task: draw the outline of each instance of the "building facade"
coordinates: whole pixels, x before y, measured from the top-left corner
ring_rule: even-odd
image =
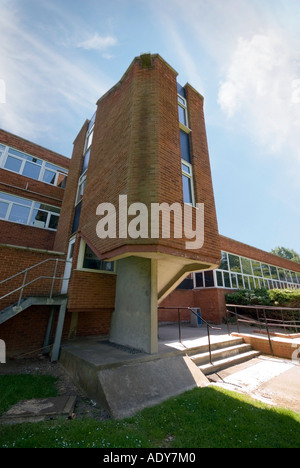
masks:
[[[300,266],[220,236],[218,230],[203,108],[203,97],[188,84],[182,86],[177,82],[177,72],[158,55],[144,54],[135,58],[119,82],[98,100],[95,114],[83,124],[74,142],[72,159],[66,158],[4,131],[0,131],[0,299],[0,339],[5,340],[8,356],[33,351],[76,336],[107,335],[112,342],[139,349],[150,354],[158,351],[158,321],[167,318],[158,314],[158,307],[199,306],[208,320],[219,322],[224,314],[224,291],[240,287],[293,285],[300,286]],[[29,306],[19,300],[22,292],[22,299],[39,296],[40,300]],[[66,297],[66,310],[59,309],[59,297]],[[50,295],[51,299],[46,303],[41,299]]]

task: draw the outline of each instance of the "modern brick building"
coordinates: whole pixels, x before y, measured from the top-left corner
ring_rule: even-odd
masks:
[[[85,122],[75,139],[72,159],[66,158],[4,131],[0,132],[0,312],[0,338],[6,342],[8,356],[36,350],[55,342],[56,356],[61,339],[98,334],[109,334],[111,341],[152,353],[157,353],[158,306],[169,307],[185,306],[200,307],[207,320],[221,322],[224,312],[224,291],[240,287],[279,287],[284,285],[300,287],[300,266],[219,235],[217,222],[203,109],[203,97],[187,83],[183,88],[177,81],[177,72],[158,55],[145,54],[135,58],[119,82],[98,100],[95,115]],[[186,247],[199,235],[203,241],[192,248]],[[171,311],[164,311],[161,320],[172,320]],[[158,209],[153,229],[153,205]],[[169,232],[165,233],[163,221],[169,221]],[[27,298],[40,297],[30,306]],[[204,221],[199,215],[204,205]],[[178,226],[185,227],[178,235]]]

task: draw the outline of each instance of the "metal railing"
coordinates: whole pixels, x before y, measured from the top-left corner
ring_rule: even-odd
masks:
[[[20,306],[23,296],[24,289],[28,286],[34,283],[39,280],[44,279],[48,279],[52,280],[49,290],[49,298],[52,299],[54,289],[55,281],[58,280],[64,281],[69,279],[62,276],[57,276],[57,273],[59,262],[66,264],[72,262],[69,260],[48,258],[9,277],[1,281],[0,282],[0,286],[23,275],[22,282],[21,286],[13,289],[0,297],[0,301],[5,298],[19,291],[19,294],[17,306]],[[41,275],[36,277],[29,281],[27,281],[28,273],[33,270],[49,262],[54,262],[53,272],[50,276],[46,275]]]
[[[210,334],[210,330],[221,330],[221,328],[217,327],[215,327],[210,324],[205,320],[203,318],[198,312],[195,312],[196,307],[193,308],[189,307],[158,307],[158,310],[177,310],[178,326],[179,341],[182,345],[181,330],[181,320],[180,311],[184,309],[184,310],[188,310],[191,312],[198,318],[206,325],[208,341],[209,355],[210,364],[212,364],[211,343]]]
[[[239,323],[251,324],[258,325],[260,328],[265,327],[268,338],[271,354],[274,355],[271,337],[272,333],[269,328],[278,328],[286,330],[287,329],[300,329],[300,320],[296,320],[294,315],[294,320],[285,320],[283,316],[283,312],[292,311],[293,313],[298,312],[300,318],[300,308],[276,307],[277,306],[248,305],[226,304],[226,318],[228,333],[230,336],[230,323],[229,316],[231,315],[235,317],[237,326],[238,333],[240,333]],[[257,321],[244,315],[236,313],[238,308],[243,309],[252,309],[256,311]],[[282,318],[281,320],[267,317],[267,311],[272,312],[281,312]],[[232,310],[228,310],[229,306],[230,307],[235,309],[234,313]],[[263,313],[263,317],[258,316],[260,311]]]

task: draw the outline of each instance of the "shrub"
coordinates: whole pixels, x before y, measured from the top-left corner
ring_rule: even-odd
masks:
[[[278,289],[268,290],[268,294],[273,305],[277,306],[282,306],[300,308],[300,290]]]
[[[269,296],[269,291],[264,288],[259,289],[251,290],[240,290],[233,293],[227,293],[225,297],[226,299],[226,303],[234,304],[239,305],[250,305],[254,304],[259,305],[273,305],[271,298]]]

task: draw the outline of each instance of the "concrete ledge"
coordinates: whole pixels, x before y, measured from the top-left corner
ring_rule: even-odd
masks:
[[[272,336],[271,340],[273,352],[275,356],[283,358],[292,359],[293,354],[296,348],[300,346],[300,340],[291,339]],[[245,343],[250,344],[254,350],[260,351],[262,353],[268,355],[272,354],[270,347],[269,341],[267,336],[256,336],[248,334],[240,333],[233,333],[230,335],[240,337],[244,339]]]
[[[193,362],[190,357],[184,355],[166,356],[147,356],[147,359],[139,358],[116,364],[97,366],[69,352],[62,348],[60,362],[75,382],[86,394],[109,412],[112,417],[118,419],[131,416],[141,409],[158,404],[171,397],[192,389],[196,387],[205,387],[210,383],[201,371]]]
[[[270,332],[270,336],[279,337],[279,338],[294,339],[300,338],[300,333],[286,334],[284,333]],[[254,330],[254,333],[258,333],[260,334],[267,335],[267,331],[265,330]]]

